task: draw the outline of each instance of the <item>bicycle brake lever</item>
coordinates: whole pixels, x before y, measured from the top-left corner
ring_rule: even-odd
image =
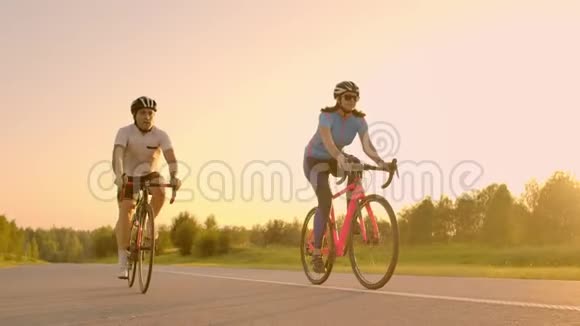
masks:
[[[176,191],[175,187],[171,187],[172,189],[172,196],[170,200],[170,204],[172,204],[175,200],[176,195]]]
[[[399,178],[398,163],[397,165],[398,161],[396,158],[393,158],[392,162],[395,166],[395,173],[397,177],[398,178]]]

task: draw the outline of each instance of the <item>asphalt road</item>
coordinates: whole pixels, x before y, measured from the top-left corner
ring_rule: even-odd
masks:
[[[145,296],[138,291],[138,284],[128,289],[127,282],[115,279],[116,265],[72,264],[55,264],[38,266],[23,266],[0,269],[0,325],[308,325],[453,325],[580,325],[580,282],[469,278],[394,276],[384,288],[376,291],[363,289],[352,274],[333,273],[323,286],[310,285],[302,272],[261,270],[156,266],[151,287]]]

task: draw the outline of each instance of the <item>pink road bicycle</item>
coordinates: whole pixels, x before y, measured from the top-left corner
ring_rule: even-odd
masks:
[[[307,214],[302,228],[300,249],[303,268],[307,277],[311,283],[319,285],[325,282],[330,275],[335,262],[335,258],[345,256],[348,251],[351,268],[359,282],[368,289],[380,289],[389,281],[393,274],[398,260],[399,242],[399,232],[395,213],[387,200],[382,196],[377,194],[365,195],[361,182],[363,171],[376,170],[385,171],[376,166],[354,163],[353,168],[336,184],[340,184],[346,180],[348,173],[352,173],[353,181],[340,191],[334,194],[329,218],[323,238],[321,251],[325,266],[325,271],[321,273],[314,272],[310,261],[314,247],[314,237],[313,226],[316,207],[312,208]],[[337,223],[334,211],[334,200],[349,191],[353,192],[347,207],[347,212],[341,227]],[[389,172],[388,180],[382,185],[382,189],[388,187],[392,181],[394,173],[398,176],[397,159],[392,159],[393,170]]]

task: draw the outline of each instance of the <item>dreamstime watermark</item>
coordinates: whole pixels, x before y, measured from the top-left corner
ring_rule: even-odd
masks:
[[[375,149],[380,156],[381,157],[392,157],[396,156],[399,150],[401,141],[400,134],[396,128],[391,124],[387,122],[379,121],[368,125],[368,130],[369,138],[370,142],[374,145]],[[367,145],[363,143],[363,147]]]
[[[87,184],[89,193],[97,200],[110,202],[117,200],[118,187],[114,184],[115,178],[110,160],[101,160],[92,165],[87,176]],[[185,187],[181,187],[178,192],[180,201],[194,201],[194,191]],[[186,180],[190,178],[191,170],[188,165],[178,161],[178,167],[182,180]],[[167,181],[165,176],[169,175],[168,165],[167,164],[161,167],[160,173],[162,177],[162,181]],[[139,168],[148,167],[144,164],[137,167]]]
[[[250,160],[239,169],[227,162],[218,160],[210,160],[201,165],[196,172],[185,162],[178,162],[179,176],[183,183],[176,197],[176,202],[192,202],[200,198],[210,202],[256,201],[265,202],[279,201],[287,203],[295,201],[302,202],[309,202],[316,199],[313,188],[302,169],[297,173],[289,163],[282,160]],[[419,201],[428,196],[437,198],[446,193],[457,196],[476,187],[477,183],[483,175],[484,169],[480,164],[472,160],[463,160],[456,163],[446,172],[437,162],[428,160],[416,161],[400,159],[398,163],[399,171],[399,178],[395,177],[387,189],[381,188],[389,173],[378,171],[363,173],[362,184],[366,193],[375,193],[383,195],[392,201]],[[117,188],[114,184],[114,176],[110,161],[103,160],[94,164],[89,170],[87,181],[88,188],[93,197],[102,201],[115,201],[117,194]],[[385,122],[369,124],[369,139],[381,157],[389,158],[396,157],[401,143],[400,134],[394,126]],[[347,184],[336,185],[331,176],[329,183],[333,193],[343,189]],[[169,175],[168,164],[164,164],[159,171],[163,177]],[[296,155],[301,158],[302,152]]]

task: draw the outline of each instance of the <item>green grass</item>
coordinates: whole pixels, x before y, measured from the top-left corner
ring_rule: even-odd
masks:
[[[162,265],[184,265],[207,266],[221,266],[234,267],[257,268],[292,269],[297,269],[301,268],[298,248],[284,247],[270,247],[266,248],[250,247],[245,248],[232,248],[229,254],[203,258],[195,256],[182,256],[175,250],[171,250],[167,253],[162,255],[156,256],[155,263]],[[90,263],[102,263],[109,264],[117,262],[117,257],[108,257],[90,261]]]
[[[174,264],[186,265],[209,266],[248,267],[246,268],[263,268],[288,269],[292,270],[301,268],[299,248],[286,247],[282,246],[273,246],[271,247],[261,248],[257,247],[233,248],[228,254],[224,255],[201,258],[202,257],[191,257],[184,259],[176,253],[169,256],[166,260],[158,259],[158,261]]]
[[[507,278],[580,280],[580,248],[574,247],[542,247],[496,248],[467,245],[439,245],[435,246],[401,247],[399,260],[395,275],[422,275]],[[299,254],[299,249],[295,247],[275,246],[265,248],[249,246],[242,248],[233,248],[229,254],[204,258],[193,256],[181,256],[175,251],[156,257],[156,265],[209,266],[239,268],[302,270]],[[347,257],[339,257],[336,262],[334,271],[341,272],[351,272],[350,262]],[[116,263],[116,256],[94,261],[100,263]]]
[[[416,247],[402,246],[400,250],[400,263],[439,265],[446,265],[450,264],[503,267],[580,267],[580,247],[576,246],[557,246],[535,247],[512,247],[498,248],[473,245],[452,245],[418,246]]]

